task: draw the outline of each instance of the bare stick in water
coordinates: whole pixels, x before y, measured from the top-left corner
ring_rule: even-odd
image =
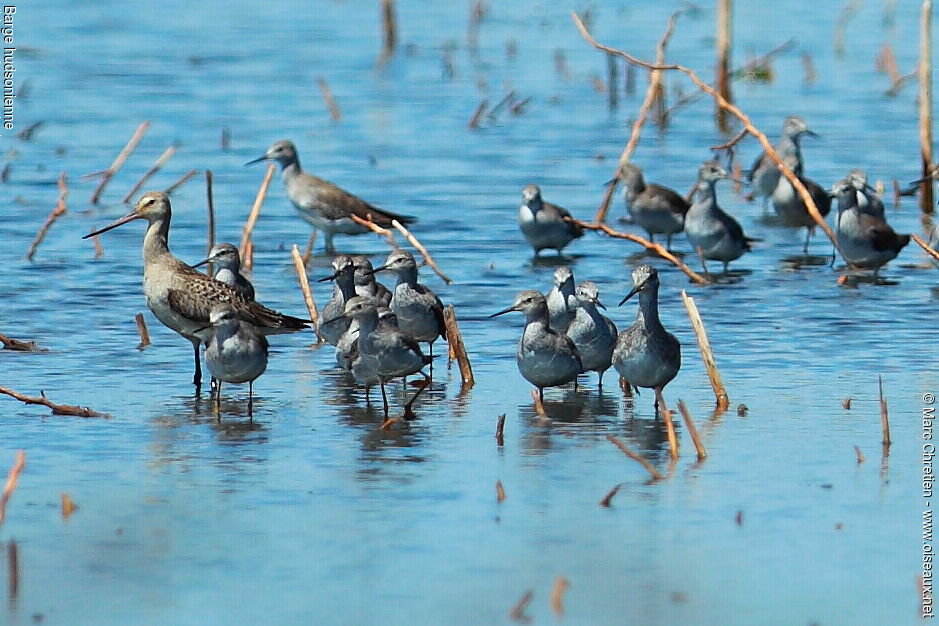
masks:
[[[199,173],[199,169],[192,169],[171,185],[163,191],[168,195],[173,193],[177,190],[188,181]]]
[[[14,351],[29,352],[43,352],[48,351],[40,347],[33,341],[22,341],[0,333],[0,344],[2,344],[2,348]]]
[[[697,452],[699,462],[705,460],[707,455],[705,448],[702,442],[689,410],[683,401],[679,398],[677,406],[691,437]]]
[[[564,613],[563,596],[567,589],[570,585],[568,580],[563,576],[558,576],[555,581],[552,590],[550,601],[553,610],[558,617],[562,617]]]
[[[215,221],[214,204],[212,182],[213,184],[213,175],[210,169],[205,171],[206,184],[208,221],[207,246],[207,256],[211,254],[211,250],[215,245]],[[206,275],[211,276],[214,274],[214,263],[207,263]]]
[[[939,261],[939,253],[935,250],[930,247],[927,242],[922,239],[918,234],[912,233],[909,237],[921,247],[922,247],[925,252],[935,260]]]
[[[653,481],[658,481],[664,478],[648,461],[639,454],[633,451],[620,439],[612,435],[607,435],[607,439],[621,450],[625,454],[630,458],[640,463],[649,473]]]
[[[454,306],[450,304],[444,308],[444,322],[447,335],[447,340],[455,356],[460,370],[463,388],[467,389],[475,384],[475,381],[472,369],[458,325]]]
[[[509,612],[509,616],[512,620],[524,623],[529,623],[532,621],[531,617],[525,614],[526,609],[533,597],[533,590],[527,590],[522,597],[513,607]]]
[[[706,331],[694,300],[682,289],[681,296],[686,307],[709,378],[711,385],[716,397],[718,409],[725,410],[729,405],[729,399],[717,368]]]
[[[728,102],[732,101],[730,73],[730,62],[732,22],[732,0],[718,0],[717,13],[717,35],[716,40],[717,62],[717,73],[716,80],[717,90],[721,97]],[[718,106],[716,112],[717,128],[722,132],[729,132],[729,127],[726,108]]]
[[[383,29],[383,47],[379,62],[381,64],[387,61],[393,55],[397,41],[397,27],[394,0],[380,0]]]
[[[369,219],[363,219],[354,214],[350,214],[350,218],[355,222],[371,230],[377,234],[385,237],[393,249],[398,249],[399,247],[396,242],[392,231],[379,226]]]
[[[305,266],[309,261],[312,256],[314,245],[317,238],[317,229],[312,229],[308,244],[302,258]]]
[[[397,230],[418,250],[429,267],[448,285],[454,282],[442,272],[437,265],[434,260],[426,249],[416,238],[411,232],[398,221],[393,219],[391,222],[392,226]]]
[[[70,497],[68,493],[62,492],[60,497],[61,503],[61,513],[63,520],[68,520],[75,511],[79,508]]]
[[[67,185],[67,173],[63,170],[58,179],[59,195],[56,206],[46,219],[40,228],[26,255],[27,260],[31,261],[38,247],[44,238],[49,229],[58,217],[66,213],[67,209],[68,186]]]
[[[882,426],[882,431],[883,435],[882,439],[882,443],[885,447],[889,447],[891,444],[891,439],[887,403],[884,397],[882,377],[878,375],[879,401]]]
[[[672,417],[672,411],[669,410],[665,402],[664,397],[660,390],[656,388],[655,393],[660,413],[665,423],[667,437],[669,445],[670,453],[672,460],[677,460],[679,457],[679,447]]]
[[[331,120],[335,122],[340,121],[342,116],[339,108],[330,90],[328,83],[324,78],[317,78],[317,84],[321,92],[322,97],[329,111]]]
[[[496,433],[495,435],[497,443],[500,447],[504,445],[504,429],[506,414],[504,413],[498,417]]]
[[[171,145],[164,152],[155,163],[131,189],[125,196],[122,201],[126,205],[140,188],[144,185],[146,181],[162,168],[162,167],[174,154],[176,150],[175,146]]]
[[[857,463],[859,464],[864,463],[866,459],[865,458],[859,447],[860,446],[854,445],[854,449],[856,453]]]
[[[141,341],[139,345],[137,346],[138,350],[142,350],[147,346],[151,344],[151,341],[144,317],[142,313],[137,313],[135,316],[135,321]]]
[[[612,499],[618,492],[622,485],[622,483],[619,483],[612,488],[601,500],[599,504],[602,506],[607,507],[611,506]]]
[[[5,519],[7,503],[16,487],[20,476],[25,466],[25,452],[21,450],[17,452],[15,461],[9,473],[2,495],[0,495],[0,527]]]
[[[923,180],[919,197],[921,213],[930,214],[934,212],[933,181],[930,176],[933,161],[932,146],[932,107],[931,22],[932,0],[923,0],[921,11],[920,38],[920,58],[918,71],[920,84],[919,99],[920,142]]]
[[[248,244],[260,213],[261,207],[267,194],[271,180],[276,170],[276,164],[271,163],[268,167],[245,225],[243,231],[240,248],[240,252],[243,263],[252,260],[247,258]],[[249,263],[247,266],[252,267]]]
[[[39,397],[33,397],[24,395],[4,387],[0,387],[0,394],[8,395],[26,404],[48,406],[54,415],[61,415],[85,417],[94,417],[111,418],[109,414],[97,412],[89,408],[71,405],[57,404],[52,402],[45,397],[44,394]]]
[[[483,99],[479,104],[476,109],[468,125],[469,129],[478,129],[480,122],[484,115],[488,106],[488,99]]]
[[[506,499],[506,494],[501,480],[497,480],[496,485],[496,492],[497,502],[502,502]]]
[[[122,166],[126,160],[134,150],[147,131],[150,125],[150,121],[143,121],[139,126],[129,141],[115,159],[107,170],[104,170],[102,178],[93,193],[90,202],[96,204],[110,180]]]
[[[319,340],[322,341],[319,329],[319,316],[317,307],[310,288],[306,271],[305,265],[296,244],[293,244],[291,251],[292,258],[306,306],[314,326],[315,331]]]

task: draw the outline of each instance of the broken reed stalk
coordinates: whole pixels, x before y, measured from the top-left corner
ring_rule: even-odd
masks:
[[[66,492],[62,492],[60,497],[61,505],[61,513],[63,520],[68,520],[75,510],[79,508]]]
[[[327,82],[324,78],[317,78],[317,84],[320,90],[323,99],[329,111],[331,120],[336,123],[341,120],[342,115],[337,103],[334,98]]]
[[[393,55],[397,42],[397,27],[394,0],[380,0],[380,5],[382,17],[383,33],[383,47],[380,59],[381,63],[385,61]]]
[[[7,503],[16,487],[20,476],[25,466],[25,452],[22,450],[18,450],[15,461],[9,473],[2,495],[0,495],[0,527],[5,519]]]
[[[11,602],[18,596],[19,582],[18,549],[17,543],[12,539],[7,542],[8,581],[8,595]]]
[[[562,576],[558,576],[556,579],[551,592],[550,602],[553,610],[558,617],[563,616],[564,612],[563,597],[564,593],[570,585],[568,580]]]
[[[317,238],[317,230],[312,228],[310,238],[309,238],[307,246],[302,258],[304,265],[308,264],[313,252],[314,245]]]
[[[695,272],[682,261],[676,257],[660,244],[651,242],[637,235],[622,232],[614,230],[604,223],[591,223],[567,217],[566,220],[576,224],[585,229],[599,231],[611,237],[632,241],[641,245],[647,249],[656,252],[660,256],[673,264],[690,278],[694,282],[698,284],[705,285],[711,284],[711,281]]]
[[[613,498],[618,492],[622,485],[622,483],[619,483],[612,488],[599,502],[600,506],[606,507],[610,507]]]
[[[707,458],[707,453],[693,420],[689,410],[683,401],[679,399],[677,404],[679,411],[688,430],[696,449],[699,463]]]
[[[47,350],[41,348],[33,341],[21,341],[0,333],[0,343],[3,349],[7,349],[12,351],[31,352],[43,352]]]
[[[267,194],[271,180],[276,170],[276,164],[270,163],[268,167],[245,225],[243,229],[243,233],[239,250],[243,264],[250,268],[252,260],[248,254],[248,245],[250,241],[253,230],[257,222],[260,213],[261,207]]]
[[[717,68],[716,80],[717,90],[721,97],[728,102],[732,101],[730,73],[730,59],[732,30],[731,23],[732,11],[731,0],[718,0],[717,13],[717,34],[716,38]],[[715,113],[718,129],[722,132],[729,132],[727,113],[724,107],[718,106]]]
[[[42,391],[40,391],[41,397],[33,397],[24,395],[4,387],[0,387],[0,394],[8,395],[26,404],[46,406],[51,409],[54,415],[86,417],[90,417],[111,418],[110,414],[102,413],[92,410],[89,408],[72,405],[58,404],[54,403],[47,399]]]
[[[845,52],[844,39],[844,34],[848,23],[856,13],[864,0],[849,0],[849,2],[844,6],[839,14],[837,21],[833,38],[833,48],[836,56],[843,57]]]
[[[757,139],[766,153],[796,190],[816,224],[825,232],[835,249],[842,253],[834,233],[819,212],[807,189],[794,173],[779,157],[766,135],[756,128],[745,113],[718,93],[715,89],[700,79],[694,71],[684,66],[676,64],[654,64],[643,61],[623,51],[598,43],[586,29],[581,19],[576,13],[572,13],[572,18],[584,39],[591,45],[597,49],[615,54],[638,66],[648,70],[679,71],[683,73],[700,89],[716,100],[720,106],[739,119],[749,133]]]
[[[177,190],[188,181],[199,173],[199,169],[192,169],[171,185],[163,191],[169,195],[173,193]]]
[[[856,453],[857,463],[859,464],[864,463],[866,459],[865,458],[859,447],[860,446],[854,445],[854,449]]]
[[[110,180],[123,165],[126,160],[134,150],[147,131],[150,125],[150,121],[143,121],[138,127],[129,141],[117,156],[109,168],[103,171],[102,178],[92,194],[90,201],[93,204],[97,204],[99,199]]]
[[[513,607],[509,612],[509,616],[511,620],[527,623],[531,622],[531,618],[524,613],[533,598],[533,590],[527,590],[522,597]]]
[[[363,219],[354,214],[350,214],[350,218],[356,223],[365,227],[377,234],[385,237],[393,249],[400,249],[394,237],[393,232],[388,229],[379,226],[369,219]]]
[[[931,42],[931,24],[932,0],[923,0],[921,12],[920,37],[920,58],[918,70],[920,87],[919,96],[919,116],[920,126],[919,133],[921,153],[923,182],[921,183],[919,199],[921,212],[925,214],[932,214],[934,210],[933,189],[933,181],[930,175],[933,166],[932,125],[932,87]]]
[[[497,444],[500,447],[504,445],[504,427],[506,418],[506,414],[504,413],[498,417],[496,432],[495,436]]]
[[[100,239],[97,235],[92,238],[95,250],[95,254],[94,258],[100,258],[103,254],[103,250],[102,246],[100,242]]]
[[[885,448],[889,447],[891,444],[890,430],[887,403],[884,397],[882,377],[878,375],[879,401],[882,429],[882,443]]]
[[[662,81],[660,71],[651,71],[649,78],[650,82],[636,119],[632,126],[631,134],[617,164],[613,179],[606,191],[593,221],[598,224],[603,224],[619,183],[619,174],[629,162],[638,145],[643,125],[661,87]],[[669,18],[666,30],[657,45],[656,52],[657,63],[664,63],[665,49],[674,29],[677,18],[680,12],[675,12]],[[608,50],[609,58],[616,58]]]
[[[505,490],[501,480],[497,480],[495,487],[496,487],[496,494],[497,502],[501,503],[505,500],[506,496]]]
[[[666,405],[662,391],[656,388],[655,393],[660,413],[665,424],[667,437],[669,445],[671,459],[676,461],[679,457],[679,447],[671,412]]]
[[[729,406],[729,399],[717,368],[704,324],[692,297],[688,296],[683,289],[680,295],[687,310],[708,375],[713,390],[715,394],[718,410],[726,410]]]
[[[426,249],[417,239],[413,234],[398,221],[393,219],[391,222],[392,226],[402,234],[408,241],[413,246],[418,250],[429,267],[448,285],[453,283],[452,279],[443,274],[432,257]]]
[[[47,232],[57,218],[66,213],[67,209],[68,186],[67,183],[67,172],[63,171],[60,175],[57,182],[59,190],[59,196],[55,208],[47,217],[29,248],[26,257],[28,261],[32,261],[34,255],[38,247],[44,238]]]
[[[122,203],[127,204],[138,190],[144,185],[146,181],[162,168],[162,167],[174,154],[176,150],[176,146],[170,145],[157,160],[153,166],[145,173],[122,199]]]
[[[464,390],[475,385],[475,381],[472,369],[458,325],[454,305],[449,303],[444,310],[444,322],[446,333],[446,338],[458,363]]]
[[[615,436],[611,435],[607,435],[607,439],[621,450],[625,454],[630,458],[640,463],[650,474],[652,481],[658,481],[664,478],[646,459],[639,454],[633,451],[621,440]]]
[[[488,106],[488,99],[483,99],[479,104],[476,109],[468,125],[469,129],[475,129],[479,128],[480,122],[484,115]]]
[[[935,260],[939,262],[939,252],[938,252],[930,247],[927,242],[923,240],[920,236],[912,232],[910,236],[913,241],[914,241],[930,256]]]
[[[139,351],[151,344],[151,341],[144,317],[142,313],[137,313],[135,316],[135,321],[141,341],[137,347]]]
[[[804,82],[810,85],[815,83],[817,77],[812,58],[809,52],[805,51],[801,53],[801,60],[803,65],[804,75]]]
[[[211,251],[215,244],[215,221],[214,204],[212,182],[213,184],[213,175],[211,170],[206,170],[205,175],[206,183],[207,205],[207,256],[211,255]],[[214,263],[207,263],[206,275],[210,276],[214,276]]]
[[[607,54],[608,86],[608,105],[611,110],[618,108],[618,97],[619,93],[617,84],[618,82],[618,69],[617,60],[615,56]]]
[[[305,265],[296,244],[292,245],[291,253],[294,265],[298,278],[299,283],[310,318],[314,325],[315,332],[319,340],[322,341],[322,337],[319,330],[319,315],[307,277]]]

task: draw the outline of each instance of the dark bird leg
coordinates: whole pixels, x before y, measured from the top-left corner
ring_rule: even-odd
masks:
[[[544,388],[540,387],[538,388],[539,394],[539,399],[543,406],[544,401],[543,390],[543,389]]]
[[[429,371],[430,377],[432,380],[433,370],[433,341],[428,341],[429,349],[429,356],[431,360],[429,364]]]
[[[605,370],[602,370],[598,372],[598,391],[602,391],[603,387],[602,386],[602,381]]]
[[[406,404],[403,416],[405,420],[410,420],[416,417],[412,409],[414,402],[423,391],[431,385],[431,378],[424,374],[424,381],[413,396]]]
[[[726,275],[727,275],[729,271],[729,261],[725,261],[723,262],[724,268],[723,272],[725,276]]]
[[[201,389],[202,375],[200,353],[200,340],[197,338],[191,339],[194,350],[194,357],[195,371],[193,379],[193,384],[199,389]]]
[[[249,421],[253,421],[253,381],[249,381],[249,390],[248,411]]]
[[[381,378],[380,383],[381,389],[383,402],[384,414],[385,418],[388,418],[389,407],[385,387],[385,380]]]
[[[221,388],[221,382],[219,379],[215,394],[215,410],[217,421],[221,421],[221,402],[220,398]]]
[[[812,234],[812,227],[806,227],[806,238],[804,243],[803,252],[806,256],[808,253],[809,242]]]
[[[331,255],[335,254],[335,250],[333,242],[333,234],[328,232],[324,231],[325,239],[325,252],[327,255]]]

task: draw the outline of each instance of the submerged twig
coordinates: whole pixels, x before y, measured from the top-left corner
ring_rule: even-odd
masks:
[[[179,179],[163,191],[168,195],[172,194],[188,181],[199,173],[199,169],[192,169],[185,174]]]
[[[313,323],[315,332],[319,341],[323,341],[319,328],[319,313],[311,290],[309,284],[305,266],[297,245],[293,243],[291,253],[294,265],[298,278],[299,283],[310,318]]]
[[[444,322],[448,343],[458,363],[461,375],[463,389],[467,389],[473,386],[475,383],[473,372],[457,321],[454,305],[449,303],[444,310]]]
[[[677,405],[680,413],[692,439],[694,445],[696,449],[699,462],[705,460],[707,456],[705,448],[695,425],[689,410],[683,401],[679,398]]]
[[[71,405],[57,404],[50,401],[43,394],[39,397],[33,397],[24,395],[4,387],[0,387],[0,394],[8,395],[26,404],[46,406],[51,409],[54,415],[61,415],[85,417],[93,417],[110,418],[111,415],[94,411],[89,408]]]
[[[150,121],[145,121],[138,126],[131,138],[112,163],[110,167],[103,171],[103,175],[99,183],[92,194],[90,202],[96,205],[100,197],[110,180],[123,165],[126,160],[134,150],[147,131],[150,125]]]
[[[60,175],[57,182],[59,189],[59,195],[56,206],[46,219],[29,248],[26,256],[27,260],[31,261],[38,247],[43,240],[47,232],[52,225],[59,217],[67,212],[67,199],[68,195],[67,172],[63,171]]]
[[[48,350],[39,347],[34,341],[22,341],[8,336],[4,334],[0,333],[0,343],[3,349],[7,349],[12,351],[31,352],[44,352]]]
[[[329,111],[331,120],[334,122],[340,121],[342,117],[341,112],[330,90],[328,83],[324,78],[317,78],[317,84],[320,90],[323,99]]]
[[[7,503],[16,487],[20,476],[25,466],[25,452],[21,450],[17,452],[15,461],[9,473],[2,495],[0,495],[0,527],[5,519]]]
[[[681,296],[687,310],[708,375],[715,396],[718,409],[726,409],[729,405],[729,399],[716,365],[705,327],[692,297],[688,296],[686,292],[682,289]]]
[[[879,400],[882,428],[882,443],[885,447],[889,447],[891,444],[890,430],[887,403],[884,397],[883,390],[883,383],[882,378],[879,374],[878,378]]]
[[[611,506],[612,499],[617,493],[621,487],[623,483],[619,483],[609,490],[607,494],[601,500],[599,503],[602,506],[607,507]]]
[[[151,342],[147,326],[144,317],[142,313],[137,313],[135,316],[135,321],[141,341],[137,348],[138,350],[142,350],[146,347],[151,344]]]
[[[640,463],[650,474],[652,481],[658,481],[664,478],[644,457],[630,449],[622,440],[613,435],[607,435],[606,438],[620,449],[625,454],[630,458]]]
[[[670,455],[673,461],[679,459],[679,449],[677,437],[672,416],[672,411],[668,409],[662,393],[660,389],[654,389],[659,411],[665,424],[667,438],[669,445]]]

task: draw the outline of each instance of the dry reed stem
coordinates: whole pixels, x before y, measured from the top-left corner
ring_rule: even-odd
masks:
[[[61,503],[61,513],[63,520],[68,520],[73,513],[79,508],[67,493],[62,492],[60,497]]]
[[[446,338],[452,351],[458,363],[464,388],[472,387],[475,383],[472,367],[468,357],[462,335],[458,326],[454,305],[449,303],[444,310],[444,322],[446,333]]]
[[[192,169],[171,185],[163,191],[168,195],[172,194],[188,181],[199,173],[199,169]]]
[[[67,183],[67,174],[64,170],[60,175],[57,182],[59,190],[59,195],[56,206],[53,210],[47,217],[29,248],[26,257],[31,262],[38,247],[43,240],[47,232],[57,218],[66,213],[67,209],[68,186]]]
[[[468,128],[473,129],[479,128],[480,122],[485,113],[486,109],[488,105],[488,99],[483,99],[478,105],[468,125]]]
[[[495,487],[496,487],[496,494],[497,502],[502,503],[506,498],[506,494],[501,480],[497,480]]]
[[[619,175],[622,170],[629,162],[640,140],[641,130],[644,125],[662,84],[661,72],[655,70],[650,73],[649,78],[650,82],[636,119],[632,126],[631,134],[623,151],[620,156],[613,178],[613,182],[608,186],[594,219],[595,224],[604,224],[611,203],[619,183]],[[666,30],[656,47],[656,59],[659,64],[664,63],[665,51],[668,42],[674,30],[675,24],[680,12],[674,12],[669,18]]]
[[[863,2],[863,0],[850,0],[842,9],[838,17],[833,38],[833,48],[836,56],[840,57],[844,55],[844,35],[846,27],[848,23],[858,10]]]
[[[606,507],[610,507],[613,498],[617,493],[621,487],[623,483],[619,483],[612,488],[604,497],[599,503],[601,507],[602,506]]]
[[[150,336],[148,330],[144,317],[142,313],[137,313],[135,316],[135,321],[141,341],[139,345],[137,346],[138,350],[142,350],[147,346],[151,344]]]
[[[564,613],[563,596],[570,585],[569,581],[563,576],[558,576],[556,579],[552,589],[550,600],[552,609],[559,619],[562,617]]]
[[[215,244],[215,219],[213,189],[213,174],[211,170],[206,170],[205,174],[207,202],[207,256],[211,255],[211,251]],[[214,264],[210,262],[207,265],[206,274],[213,277],[214,271]]]
[[[786,164],[782,162],[766,135],[757,129],[746,114],[736,106],[725,99],[712,87],[701,80],[693,70],[679,64],[652,64],[641,60],[627,53],[599,43],[591,36],[576,13],[572,13],[572,17],[583,38],[591,45],[597,49],[615,54],[634,64],[649,70],[673,70],[683,72],[700,89],[716,100],[718,104],[740,120],[749,133],[757,139],[766,153],[796,190],[816,224],[824,231],[837,251],[841,252],[834,233],[819,212],[811,196],[803,184]]]
[[[7,542],[8,581],[8,595],[11,602],[11,606],[13,606],[13,602],[18,595],[19,581],[18,550],[18,544],[13,540]]]
[[[408,241],[413,246],[419,251],[427,265],[448,285],[453,283],[452,279],[443,274],[432,257],[426,249],[409,230],[394,218],[391,222],[392,226],[402,234]]]
[[[380,0],[380,5],[382,17],[383,33],[383,47],[379,62],[383,63],[393,55],[397,42],[397,27],[394,0]]]
[[[299,283],[310,318],[313,323],[315,332],[319,340],[322,341],[319,328],[319,313],[311,290],[309,284],[305,266],[297,245],[293,243],[291,253],[294,265],[298,278]]]
[[[26,396],[5,387],[0,387],[0,394],[8,395],[26,404],[46,406],[51,409],[54,415],[63,415],[85,417],[93,417],[110,418],[111,414],[101,413],[90,409],[90,408],[71,405],[57,404],[50,401],[43,395],[36,397]]]
[[[312,229],[310,238],[309,238],[307,246],[302,258],[304,265],[308,264],[313,252],[314,245],[317,238],[318,231],[316,229]]]
[[[732,13],[731,0],[718,0],[717,7],[717,29],[716,42],[717,62],[716,83],[718,92],[725,101],[732,101],[730,73],[729,69],[732,32],[731,23]],[[729,125],[725,108],[719,105],[715,112],[718,129],[722,132],[729,132]]]
[[[532,389],[531,394],[533,401],[534,410],[538,416],[544,419],[548,419],[548,416],[545,410],[537,389]]]
[[[879,400],[883,438],[882,439],[882,443],[885,447],[889,447],[891,444],[890,430],[887,403],[884,397],[882,377],[878,375]]]
[[[92,238],[95,250],[95,254],[94,258],[100,258],[103,254],[103,248],[99,238],[97,235]]]
[[[682,289],[681,296],[687,310],[708,375],[711,385],[716,397],[718,409],[726,410],[729,406],[729,399],[717,368],[704,324],[693,299]]]
[[[664,478],[644,457],[630,449],[622,440],[612,435],[607,435],[607,439],[621,450],[625,454],[630,458],[640,463],[650,474],[652,481],[658,481]]]
[[[100,197],[110,180],[123,165],[126,160],[134,150],[147,131],[150,125],[150,121],[145,121],[138,126],[131,138],[112,163],[110,167],[103,171],[103,175],[99,183],[92,194],[90,202],[96,205]]]
[[[504,413],[498,417],[496,432],[495,436],[497,444],[500,447],[504,445],[504,429],[506,418],[506,414]]]
[[[707,453],[693,420],[689,410],[683,401],[679,398],[677,405],[680,413],[692,439],[694,445],[697,451],[698,461],[704,461],[707,457]]]
[[[921,183],[919,199],[921,212],[925,214],[930,214],[934,212],[933,181],[929,176],[932,169],[933,158],[932,135],[933,114],[932,107],[932,87],[931,32],[932,0],[923,0],[921,12],[920,37],[920,57],[918,71],[920,85],[919,98],[919,109],[920,127],[919,132],[922,166],[922,173],[925,180]]]
[[[7,503],[16,487],[20,476],[25,466],[25,452],[22,450],[18,450],[15,461],[9,473],[2,495],[0,495],[0,527],[5,519]]]
[[[745,137],[748,133],[747,129],[744,128],[730,140],[721,144],[709,147],[709,150],[714,151],[728,150],[731,149]],[[692,191],[693,194],[694,187]]]
[[[268,167],[245,225],[243,231],[240,248],[239,248],[243,263],[245,262],[247,254],[248,244],[260,214],[261,207],[266,197],[271,180],[276,170],[276,164],[270,163]]]
[[[910,236],[913,241],[914,241],[930,256],[935,260],[939,261],[939,252],[938,252],[930,247],[927,242],[923,240],[920,236],[912,232]]]
[[[866,459],[865,458],[860,449],[859,446],[855,445],[854,448],[856,455],[857,463],[859,464],[864,463]]]
[[[851,409],[852,399],[851,397],[846,397],[842,402],[842,406],[844,410],[849,410]]]
[[[655,393],[660,413],[665,423],[667,438],[669,445],[670,455],[672,460],[677,460],[679,457],[679,446],[672,416],[672,411],[668,409],[660,389],[655,389]]]
[[[505,106],[514,100],[516,95],[514,90],[510,90],[487,114],[487,118],[492,121],[497,121],[498,115]]]
[[[527,590],[516,604],[512,608],[509,613],[509,616],[512,620],[525,623],[530,623],[533,619],[524,613],[526,609],[533,597],[533,590]]]
[[[618,80],[617,74],[618,74],[617,60],[615,56],[607,54],[607,67],[608,77],[607,81],[608,87],[608,105],[611,110],[618,108],[618,99],[619,93],[617,84]]]
[[[0,344],[2,344],[2,348],[14,351],[29,352],[44,352],[48,350],[39,347],[34,341],[24,341],[16,339],[0,333]]]
[[[391,230],[379,226],[369,219],[363,219],[354,214],[350,214],[351,219],[358,224],[367,228],[377,234],[385,237],[393,249],[400,249]]]
[[[122,203],[127,204],[135,193],[144,185],[146,181],[162,168],[165,163],[173,156],[176,150],[176,146],[170,145],[157,160],[153,166],[146,172],[128,192],[122,200]]]
[[[616,231],[604,223],[591,223],[573,218],[567,217],[566,220],[576,224],[585,229],[599,231],[613,238],[625,239],[639,244],[651,251],[655,252],[674,265],[696,283],[704,285],[712,284],[709,280],[695,272],[689,267],[660,244],[653,243],[639,236],[633,234]]]
[[[330,90],[328,83],[324,78],[317,78],[317,84],[320,90],[323,99],[329,111],[330,117],[333,122],[337,122],[341,120],[342,116],[341,112]]]
[[[809,52],[805,51],[801,54],[801,60],[803,65],[804,75],[804,82],[810,85],[815,83],[817,76],[812,58]]]

